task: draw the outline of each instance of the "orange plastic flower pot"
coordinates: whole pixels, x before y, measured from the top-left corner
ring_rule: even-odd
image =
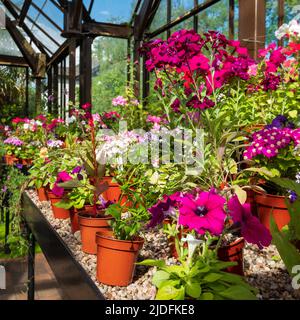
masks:
[[[61,208],[58,208],[58,207],[54,205],[62,200],[62,198],[58,197],[51,192],[48,192],[48,197],[51,203],[51,205],[54,217],[57,219],[69,219],[70,217],[70,210],[65,209]]]
[[[73,234],[78,231],[80,230],[78,215],[78,213],[83,212],[93,213],[94,209],[94,207],[89,205],[86,205],[84,208],[80,209],[76,209],[74,208],[70,209],[70,214],[71,230]]]
[[[144,242],[143,238],[140,238],[134,241],[127,241],[119,240],[99,234],[96,235],[97,249],[97,277],[98,281],[104,284],[114,286],[128,286],[132,281],[135,270],[135,264],[137,260],[138,254],[142,247]]]
[[[278,196],[267,194],[255,193],[255,199],[257,207],[258,216],[262,224],[264,224],[270,231],[270,218],[271,214],[272,214],[277,225],[280,230],[286,225],[290,222],[290,217],[286,203],[286,197],[282,196]]]
[[[89,254],[97,254],[96,233],[99,232],[105,232],[111,230],[109,225],[109,221],[113,218],[110,216],[93,217],[90,213],[86,212],[79,212],[78,215],[79,222],[81,234],[82,247],[82,251]]]
[[[245,241],[244,238],[239,238],[230,244],[219,248],[218,252],[218,256],[221,261],[228,262],[237,262],[237,265],[232,267],[227,268],[225,271],[243,276],[244,276],[243,250],[245,245]]]
[[[48,198],[45,188],[42,187],[42,188],[37,189],[38,197],[40,201],[48,201]]]
[[[13,165],[18,162],[18,158],[17,158],[13,155],[5,155],[4,158],[6,164],[9,165]]]

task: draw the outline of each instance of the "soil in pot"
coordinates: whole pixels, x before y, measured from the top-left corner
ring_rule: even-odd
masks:
[[[70,210],[65,209],[56,207],[56,206],[54,205],[62,200],[62,198],[58,197],[51,192],[48,191],[48,197],[51,203],[52,211],[53,209],[53,214],[56,219],[69,219],[70,217]]]
[[[106,235],[96,234],[97,250],[97,278],[100,283],[113,286],[128,286],[132,282],[135,270],[135,264],[137,260],[138,254],[142,247],[144,242],[143,238],[139,238],[133,241],[118,240]]]
[[[102,233],[109,232],[111,228],[108,222],[112,220],[112,216],[105,216],[104,212],[99,212],[96,216],[92,213],[86,212],[82,212],[78,213],[78,216],[81,234],[82,248],[83,252],[90,254],[97,254],[96,233],[101,231]]]
[[[286,203],[286,197],[260,193],[255,193],[255,201],[256,203],[258,216],[262,224],[266,226],[270,231],[270,218],[271,214],[272,214],[277,225],[280,230],[289,223],[290,219],[288,209]]]
[[[43,187],[38,189],[37,190],[39,201],[48,201],[48,197],[46,191],[47,190]]]
[[[245,245],[245,241],[244,238],[239,238],[227,245],[225,245],[219,248],[218,252],[218,256],[221,261],[230,262],[237,262],[237,265],[235,266],[230,267],[224,270],[224,271],[244,276],[243,250]]]
[[[73,234],[78,231],[80,230],[78,215],[78,213],[83,212],[87,212],[92,214],[94,210],[94,207],[90,205],[86,205],[84,208],[80,209],[78,209],[74,208],[70,209],[70,214],[71,230]]]

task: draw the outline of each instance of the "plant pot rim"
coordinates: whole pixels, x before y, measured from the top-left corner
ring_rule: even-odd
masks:
[[[91,212],[86,211],[82,210],[78,212],[78,216],[82,219],[93,220],[97,219],[96,220],[102,219],[103,220],[111,220],[112,218],[112,216],[110,215],[104,215],[100,217],[101,216],[95,217],[97,216],[90,216],[91,214]],[[89,217],[85,216],[83,215],[89,215]],[[99,213],[102,212],[106,212],[104,211],[100,211]]]
[[[144,243],[144,238],[140,237],[139,238],[138,236],[136,240],[123,240],[117,239],[113,237],[105,235],[103,235],[98,232],[96,234],[96,238],[102,238],[106,240],[109,240],[113,242],[119,242],[131,244],[132,243],[141,244],[139,243]]]
[[[267,193],[256,191],[258,190],[254,190],[256,198],[257,197],[264,197],[264,198],[268,197],[273,198],[284,199],[287,197],[285,196],[275,195],[265,192]]]

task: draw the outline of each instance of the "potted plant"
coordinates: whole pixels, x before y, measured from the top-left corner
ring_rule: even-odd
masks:
[[[244,154],[244,158],[252,166],[247,170],[256,174],[256,180],[261,179],[265,181],[261,186],[265,192],[258,192],[254,195],[257,207],[257,211],[260,219],[265,226],[269,228],[270,215],[272,211],[275,221],[280,229],[289,223],[289,215],[285,200],[286,191],[274,184],[271,179],[273,177],[290,178],[294,178],[298,172],[298,166],[300,159],[299,147],[300,139],[300,130],[284,116],[281,115],[276,117],[272,123],[263,129],[252,134],[250,138],[251,143],[246,148]]]
[[[206,240],[197,240],[191,232],[186,237],[181,239],[180,243],[180,247],[184,249],[179,263],[175,265],[168,265],[162,260],[146,260],[137,264],[149,266],[154,266],[158,269],[154,275],[152,281],[157,288],[156,296],[156,300],[256,300],[257,290],[246,283],[241,276],[230,274],[223,270],[236,264],[233,262],[223,262],[219,260],[215,251],[210,249],[211,245],[215,239],[209,235]],[[184,243],[188,243],[187,248],[184,248]]]
[[[143,208],[131,208],[124,214],[121,206],[117,204],[113,204],[106,210],[106,214],[112,215],[113,219],[109,222],[112,229],[111,234],[97,233],[96,239],[97,245],[97,278],[99,282],[109,285],[116,286],[126,286],[131,283],[134,275],[135,265],[139,252],[143,246],[144,240],[140,236],[141,229],[148,216],[147,211]],[[111,266],[114,266],[114,271],[111,273]]]
[[[194,229],[200,240],[206,240],[208,234],[219,240],[214,244],[214,249],[221,260],[238,262],[237,266],[228,270],[238,274],[243,275],[243,257],[242,250],[244,246],[244,239],[248,242],[258,245],[260,249],[271,244],[271,237],[270,233],[251,212],[250,204],[242,204],[237,195],[221,193],[213,189],[209,192],[198,190],[192,193],[177,193],[170,196],[166,196],[155,205],[149,209],[152,217],[148,225],[152,228],[160,224],[167,218],[171,219],[172,223],[167,224],[166,232],[169,237],[173,237],[175,243],[176,257],[182,257],[182,249],[179,245],[181,238],[187,233]]]

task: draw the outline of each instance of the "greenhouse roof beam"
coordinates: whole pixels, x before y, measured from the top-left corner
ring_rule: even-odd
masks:
[[[13,22],[6,14],[6,28],[15,42],[19,49],[23,55],[29,66],[32,70],[36,78],[42,78],[45,76],[46,64],[46,57],[44,54],[36,53],[32,47],[22,34],[18,29],[16,26],[16,22]]]
[[[18,25],[21,27],[23,27],[24,23],[24,21],[27,15],[31,4],[32,4],[32,0],[25,0],[23,5],[21,11],[18,21]]]
[[[10,66],[19,67],[27,67],[29,66],[26,60],[22,57],[11,56],[5,55],[0,55],[0,65]]]
[[[47,59],[49,59],[49,55],[47,52],[45,47],[42,43],[42,42],[37,39],[32,32],[25,23],[24,23],[22,27],[24,31],[31,40],[37,47],[41,52],[42,53],[46,55]],[[2,2],[8,11],[13,16],[15,20],[19,20],[19,16],[17,12],[14,8],[12,4],[9,0],[2,0]]]
[[[83,24],[83,30],[87,35],[92,36],[105,36],[110,37],[127,39],[131,36],[133,32],[133,28],[126,24],[122,25],[108,23],[96,22],[89,22]]]

